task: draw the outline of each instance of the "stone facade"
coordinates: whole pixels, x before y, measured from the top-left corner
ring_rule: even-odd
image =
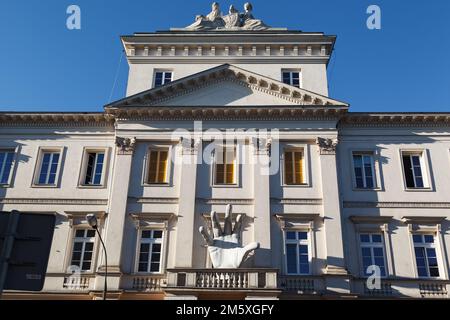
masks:
[[[450,203],[446,186],[450,179],[450,114],[351,113],[347,104],[328,97],[326,70],[336,38],[322,34],[269,28],[262,30],[176,30],[123,36],[122,40],[130,67],[126,98],[105,106],[104,113],[0,113],[0,151],[12,150],[14,158],[7,181],[0,189],[0,209],[55,214],[57,219],[44,290],[39,293],[7,292],[4,298],[42,298],[89,299],[100,297],[103,287],[104,263],[98,239],[94,238],[89,269],[75,275],[71,273],[78,230],[87,228],[86,214],[94,212],[100,220],[100,227],[108,252],[108,297],[112,299],[293,298],[330,297],[447,298],[449,289]],[[214,269],[204,240],[198,229],[211,227],[210,211],[216,211],[218,220],[223,221],[226,204],[232,204],[234,213],[242,215],[242,246],[257,241],[259,246],[238,269]],[[235,129],[228,137],[237,142],[232,183],[217,184],[215,162],[202,161],[216,134]],[[377,259],[376,246],[381,249],[384,272],[380,286],[373,290],[367,287],[364,267],[368,258]],[[53,185],[40,184],[44,152],[56,152],[61,156]],[[101,178],[97,184],[85,183],[90,152],[104,154]],[[287,183],[288,153],[301,149],[301,183]],[[155,155],[170,158],[162,180],[148,181],[153,169],[149,163]],[[298,86],[283,80],[283,72],[297,72],[300,79]],[[424,241],[426,256],[420,260],[417,236],[433,236]],[[143,238],[149,234],[151,253],[142,248]],[[170,73],[170,81],[159,85],[154,81]],[[267,175],[264,170],[269,159],[276,170]],[[289,239],[288,232],[306,235],[306,239]],[[381,244],[374,238],[367,243],[364,236],[381,235]],[[146,271],[142,271],[146,254],[152,256]],[[262,138],[254,133],[268,129],[270,137]],[[289,249],[306,250],[305,258]],[[412,188],[408,169],[415,170]],[[358,170],[358,159],[362,160],[364,175]],[[181,129],[188,137],[176,135]]]

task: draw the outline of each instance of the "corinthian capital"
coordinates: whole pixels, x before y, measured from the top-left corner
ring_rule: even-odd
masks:
[[[132,154],[134,150],[136,142],[136,137],[132,138],[116,137],[116,144],[118,152],[118,154]]]
[[[334,139],[318,137],[316,140],[316,144],[319,146],[320,150],[320,154],[335,154],[336,152],[336,148],[339,142],[338,139]]]

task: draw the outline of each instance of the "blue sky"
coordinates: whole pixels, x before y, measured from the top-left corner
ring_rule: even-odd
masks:
[[[2,43],[0,54],[0,111],[101,111],[110,98],[117,100],[125,95],[128,67],[125,59],[119,64],[122,49],[120,43],[119,36],[136,32],[150,32],[189,25],[196,14],[205,14],[209,12],[211,1],[149,0],[48,0],[42,1],[2,0],[0,6],[0,31]],[[375,112],[394,111],[426,112],[431,111],[450,112],[450,40],[450,0],[411,1],[395,0],[288,0],[267,1],[257,0],[252,2],[254,6],[254,15],[272,26],[309,31],[321,31],[338,36],[336,50],[329,66],[330,97],[351,103],[351,111]],[[366,8],[372,4],[380,5],[382,12],[382,30],[369,31],[366,26]],[[71,31],[66,28],[66,8],[72,4],[79,5],[82,11],[82,30]],[[223,12],[232,4],[241,9],[245,1],[228,0],[220,2]],[[119,68],[116,86],[112,89]]]

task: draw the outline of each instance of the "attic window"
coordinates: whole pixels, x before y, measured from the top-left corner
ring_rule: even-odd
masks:
[[[282,79],[283,83],[299,88],[301,88],[300,73],[301,75],[300,70],[282,70]]]
[[[172,71],[165,71],[157,70],[155,73],[154,83],[154,87],[158,87],[171,82],[172,80],[172,75],[173,75]]]

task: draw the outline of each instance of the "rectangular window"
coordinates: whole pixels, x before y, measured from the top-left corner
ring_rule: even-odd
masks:
[[[83,182],[84,185],[89,185],[98,186],[102,185],[103,181],[102,176],[103,178],[103,172],[105,157],[105,152],[87,152],[85,159],[85,172]]]
[[[305,183],[304,174],[304,154],[303,150],[298,149],[296,150],[284,150],[284,181],[286,185],[300,185]]]
[[[216,152],[215,157],[215,184],[220,184],[224,185],[231,184],[229,185],[236,184],[236,146],[229,146],[223,147],[217,147],[215,151]]]
[[[143,272],[148,273],[153,272],[157,273],[161,272],[162,248],[162,242],[163,230],[141,230],[140,234],[139,253],[138,268],[138,272]]]
[[[283,83],[299,88],[300,88],[300,72],[298,71],[283,71],[282,73],[282,77]]]
[[[412,188],[410,189],[419,188],[423,188],[425,187],[423,171],[423,153],[402,153],[402,157],[404,173],[407,188]]]
[[[0,150],[0,185],[8,185],[13,163],[15,152],[11,150]]]
[[[286,231],[285,235],[286,255],[286,268],[288,274],[295,274],[306,275],[310,274],[310,266],[309,243],[309,232],[303,231],[300,232],[296,231]]]
[[[356,188],[363,189],[372,189],[376,187],[375,179],[375,175],[373,155],[371,154],[357,153],[353,153],[353,162],[355,178],[355,182]]]
[[[414,234],[413,237],[414,249],[416,261],[417,271],[419,277],[438,277],[440,276],[437,256],[436,251],[435,240],[435,236],[430,234]]]
[[[157,71],[155,72],[154,87],[158,87],[171,82],[172,80],[172,72],[170,71]]]
[[[37,183],[39,185],[55,185],[56,183],[58,168],[60,157],[60,153],[58,152],[44,151],[41,155],[41,161]]]
[[[73,246],[72,254],[71,265],[79,267],[81,271],[87,271],[91,270],[95,238],[95,230],[91,229],[77,229],[75,232],[75,236]]]
[[[362,264],[363,268],[363,272],[365,276],[369,276],[373,274],[373,271],[368,273],[368,267],[374,265],[380,267],[380,275],[385,278],[386,274],[386,269],[384,249],[383,235],[378,233],[373,233],[371,234],[360,234],[360,241]]]
[[[169,150],[158,150],[150,150],[148,154],[148,165],[147,184],[163,184],[168,183],[168,156]]]

